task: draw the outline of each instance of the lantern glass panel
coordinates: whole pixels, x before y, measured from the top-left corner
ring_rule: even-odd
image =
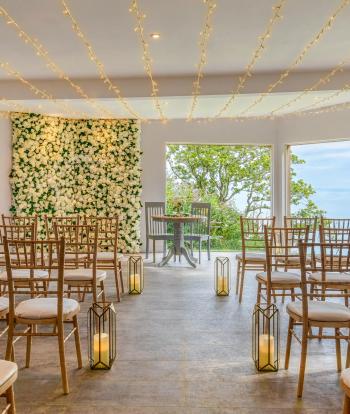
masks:
[[[129,294],[141,294],[143,290],[144,286],[144,271],[143,260],[141,256],[130,256],[128,263],[128,280]]]
[[[231,280],[230,275],[231,268],[230,261],[228,257],[217,257],[214,264],[214,285],[215,291],[218,296],[228,296],[230,292],[230,284]]]
[[[257,371],[278,371],[279,365],[279,310],[275,304],[268,305],[266,304],[256,304],[254,309],[252,321],[252,332],[253,336],[252,341],[252,355]]]
[[[90,367],[92,369],[110,369],[116,357],[116,313],[112,303],[108,303],[96,302],[90,307],[88,313],[88,348]]]

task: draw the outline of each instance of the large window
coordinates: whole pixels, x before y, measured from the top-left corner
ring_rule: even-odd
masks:
[[[350,161],[350,141],[343,141],[341,142],[334,142],[299,145],[291,146],[291,207],[291,214],[296,215],[308,216],[322,214],[331,217],[349,217],[350,195],[350,175],[349,171]]]
[[[240,233],[239,216],[262,217],[271,215],[271,146],[235,145],[178,145],[172,144],[167,146],[167,207],[170,213],[176,204],[181,203],[183,210],[189,212],[191,201],[197,201],[210,202],[212,206],[212,232],[213,236],[212,247],[217,250],[240,249]]]

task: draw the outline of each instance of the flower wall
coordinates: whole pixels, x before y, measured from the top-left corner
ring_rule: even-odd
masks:
[[[139,227],[141,182],[139,137],[140,131],[139,123],[134,120],[83,120],[65,119],[34,114],[12,113],[12,170],[10,176],[12,192],[12,213],[18,215],[58,215],[81,214],[107,216],[118,215],[120,220],[119,249],[125,252],[134,252],[138,250],[140,243]]]

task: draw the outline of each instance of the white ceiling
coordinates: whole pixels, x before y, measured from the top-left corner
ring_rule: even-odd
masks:
[[[146,34],[156,31],[161,32],[161,40],[149,40],[155,77],[186,76],[190,75],[194,77],[199,56],[198,39],[205,15],[205,6],[202,0],[138,0],[140,7],[147,15],[144,22]],[[145,78],[139,39],[134,31],[135,17],[129,12],[130,0],[67,0],[70,8],[104,65],[109,76],[113,78]],[[265,29],[276,0],[217,0],[217,7],[213,19],[213,30],[209,43],[204,75],[237,75],[243,72],[257,43],[257,38]],[[63,15],[61,0],[0,0],[0,3],[28,34],[39,39],[51,56],[72,79],[97,79],[96,66],[88,59],[86,50],[72,29],[70,20]],[[288,0],[282,14],[284,18],[276,25],[263,57],[256,65],[254,76],[278,72],[288,67],[308,42],[312,39],[339,4],[341,0]],[[339,15],[332,28],[304,59],[298,70],[307,73],[311,71],[329,70],[350,55],[350,6]],[[27,79],[38,80],[52,80],[57,78],[33,52],[17,35],[13,27],[0,18],[0,61],[7,61]],[[230,81],[225,94],[220,93],[200,97],[194,117],[213,116],[225,103],[234,83]],[[191,86],[185,96],[162,97],[161,102],[168,118],[186,118],[190,106]],[[296,87],[294,93],[279,93],[278,89],[253,110],[248,115],[265,115],[297,95],[306,86]],[[145,117],[158,118],[150,99],[137,97],[128,99],[135,110]],[[309,93],[285,111],[296,111],[307,107],[333,91]],[[227,115],[236,115],[250,104],[258,95],[242,92]],[[26,96],[25,101],[17,102],[37,110],[37,104],[42,105],[43,112],[61,114],[61,109],[50,102],[29,100]],[[102,102],[120,117],[127,116],[124,110],[115,100],[105,98]],[[71,106],[97,116],[86,103],[79,99],[70,100]],[[322,105],[328,105],[350,101],[350,93],[342,93],[337,98],[329,100]],[[1,82],[10,79],[0,68],[0,98],[5,98],[1,94]],[[8,110],[10,105],[0,104],[0,110]],[[204,76],[203,87],[209,80]],[[267,84],[261,86],[261,91],[266,90]],[[330,85],[330,89],[337,89]]]

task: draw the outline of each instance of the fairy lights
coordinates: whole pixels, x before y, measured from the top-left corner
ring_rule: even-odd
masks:
[[[218,118],[222,116],[230,107],[234,102],[237,96],[244,88],[247,81],[252,75],[253,70],[256,64],[263,54],[266,48],[266,44],[272,33],[274,27],[277,22],[282,19],[282,11],[285,4],[287,0],[279,0],[272,8],[273,13],[269,21],[266,29],[263,34],[258,37],[258,46],[254,51],[252,55],[251,59],[245,70],[245,73],[239,77],[239,81],[237,87],[233,91],[231,96],[228,100],[220,110],[213,118]]]
[[[136,26],[134,30],[138,34],[141,44],[143,52],[142,59],[144,63],[144,67],[145,71],[149,78],[151,83],[151,94],[154,105],[156,109],[159,114],[161,122],[165,123],[168,121],[164,114],[159,100],[158,93],[159,92],[158,85],[153,76],[152,61],[149,50],[149,45],[146,39],[145,33],[144,31],[143,22],[146,16],[139,8],[137,0],[132,0],[131,5],[129,11],[135,16],[136,20]]]
[[[207,47],[212,30],[212,16],[214,12],[217,5],[214,0],[202,0],[207,7],[206,15],[203,28],[200,34],[199,46],[200,48],[200,57],[198,65],[198,70],[196,78],[193,84],[192,101],[190,111],[186,121],[191,121],[193,118],[193,114],[194,114],[200,92],[200,83],[203,76],[203,69],[207,62]]]
[[[71,80],[67,74],[51,59],[48,52],[41,43],[39,43],[38,39],[35,39],[28,35],[19,25],[8,13],[1,5],[0,7],[0,16],[5,20],[7,24],[11,25],[16,31],[19,37],[25,44],[29,44],[34,50],[37,56],[41,58],[45,61],[47,68],[57,75],[60,79],[64,80],[69,83],[69,85],[95,109],[111,119],[115,116],[111,112],[96,102],[85,93],[81,87]]]
[[[97,56],[91,44],[81,29],[76,18],[72,14],[65,0],[61,0],[63,8],[63,14],[68,17],[71,21],[73,30],[86,48],[90,59],[95,65],[99,74],[100,78],[110,91],[113,91],[117,98],[124,107],[131,115],[133,117],[140,119],[140,115],[135,112],[131,107],[126,100],[122,95],[120,90],[111,80],[106,73],[104,65],[100,59]]]
[[[301,52],[289,67],[279,76],[278,80],[273,83],[269,84],[267,91],[262,93],[255,99],[253,103],[240,113],[239,116],[244,115],[257,105],[277,87],[277,86],[282,84],[289,75],[295,68],[301,64],[307,54],[323,37],[332,27],[336,19],[341,12],[345,7],[349,5],[350,0],[342,0],[341,2],[332,14],[327,20],[320,30],[312,40],[308,42]]]

